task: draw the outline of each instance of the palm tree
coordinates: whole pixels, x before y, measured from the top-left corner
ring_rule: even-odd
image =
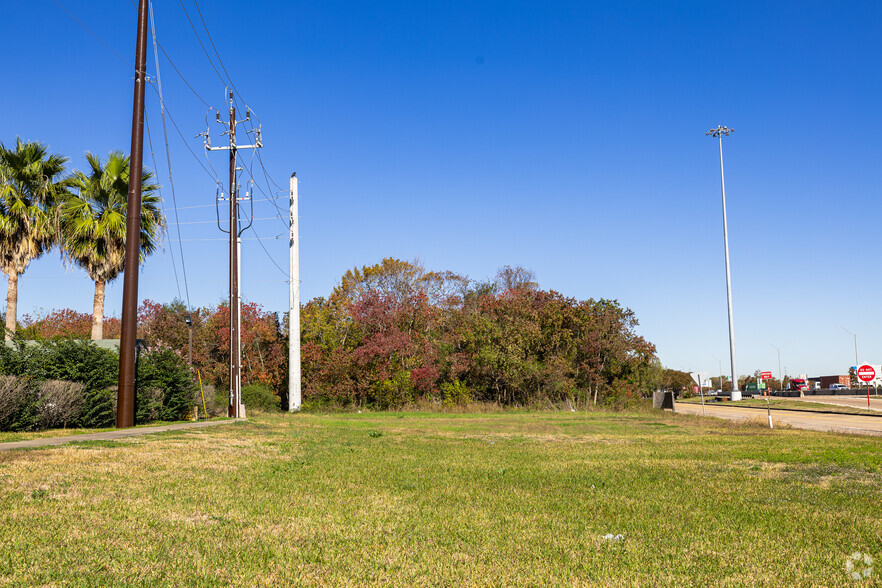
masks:
[[[8,277],[5,339],[10,340],[16,329],[18,277],[24,272],[31,260],[37,258],[50,249],[57,239],[57,204],[66,194],[69,181],[63,175],[67,158],[56,154],[48,154],[46,147],[38,142],[23,142],[17,138],[14,151],[0,144],[0,268]]]
[[[69,197],[60,207],[60,229],[63,252],[66,259],[82,267],[95,282],[91,339],[103,339],[103,320],[106,283],[115,279],[125,268],[126,223],[130,167],[130,158],[117,151],[110,153],[106,163],[92,153],[85,153],[90,169],[88,174],[78,171],[73,175],[72,186],[78,193]],[[140,214],[139,264],[146,256],[154,251],[165,221],[158,208],[158,186],[149,182],[154,175],[145,169],[142,174],[142,198]]]

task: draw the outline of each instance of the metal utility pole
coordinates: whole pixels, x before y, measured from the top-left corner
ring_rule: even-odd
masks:
[[[731,400],[736,401],[741,400],[742,396],[738,386],[734,340],[734,333],[731,286],[727,224],[725,190],[723,164],[722,137],[730,134],[734,130],[723,126],[720,126],[707,132],[706,135],[710,135],[719,139],[720,165],[722,197],[723,222],[726,278],[728,309],[728,316],[730,347],[730,356],[733,386],[731,394]]]
[[[230,233],[229,256],[229,275],[230,293],[229,297],[230,329],[230,383],[228,417],[241,418],[241,353],[239,277],[239,247],[241,231],[239,227],[238,208],[238,198],[236,154],[239,149],[257,148],[262,147],[260,128],[256,130],[256,142],[252,145],[236,145],[236,126],[250,120],[250,111],[247,111],[246,119],[237,122],[233,98],[233,92],[229,91],[229,123],[221,122],[219,112],[216,121],[227,126],[225,134],[229,134],[229,146],[211,147],[208,130],[205,134],[205,149],[209,151],[229,150],[229,181],[230,189],[229,202],[230,206],[229,219]]]
[[[290,412],[299,411],[301,407],[301,367],[300,344],[300,290],[299,267],[299,231],[298,208],[298,180],[293,172],[290,181],[290,210],[289,275],[289,381],[288,408]]]
[[[126,223],[126,245],[121,330],[116,427],[123,428],[134,426],[135,406],[135,365],[138,293],[138,269],[139,265],[141,192],[143,149],[144,111],[146,72],[146,51],[148,11],[148,0],[139,0],[137,28],[131,147]]]

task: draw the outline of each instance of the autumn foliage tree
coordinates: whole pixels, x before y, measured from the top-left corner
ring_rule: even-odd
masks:
[[[377,264],[347,271],[329,297],[310,300],[300,310],[302,389],[304,403],[391,408],[426,399],[447,403],[486,402],[503,405],[612,404],[647,396],[672,378],[659,364],[653,345],[635,332],[639,322],[632,311],[609,299],[579,300],[539,288],[533,273],[523,268],[506,266],[487,281],[472,281],[456,273],[426,271],[420,263],[387,258]],[[187,317],[193,322],[193,370],[221,390],[227,389],[229,373],[229,309],[227,305],[189,309],[179,300],[164,304],[147,300],[139,308],[139,337],[151,350],[165,350],[186,359],[189,349]],[[265,384],[284,405],[288,387],[287,322],[254,303],[243,303],[241,311],[242,384]],[[24,320],[27,328],[43,337],[65,336],[88,337],[90,315],[59,311],[35,321]],[[108,330],[117,326],[110,320]]]
[[[397,407],[421,397],[467,399],[521,405],[548,402],[600,402],[648,395],[661,378],[653,345],[637,335],[635,313],[610,299],[580,301],[540,289],[532,272],[519,267],[504,267],[491,282],[473,282],[452,272],[428,272],[418,263],[385,258],[381,263],[347,271],[329,298],[317,298],[307,303],[301,312],[304,399]]]

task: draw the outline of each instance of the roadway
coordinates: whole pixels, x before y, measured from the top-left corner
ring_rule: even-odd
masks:
[[[785,424],[795,428],[821,431],[882,436],[882,417],[857,415],[832,414],[776,410],[771,411],[773,424]],[[768,423],[766,411],[754,408],[740,407],[728,405],[721,406],[715,403],[705,405],[705,415],[730,420],[758,420],[764,423]],[[681,403],[675,403],[675,412],[680,413],[702,415],[702,408],[701,404]],[[866,398],[863,398],[864,408],[866,405]],[[836,397],[837,401],[843,398]]]
[[[822,396],[807,396],[799,398],[789,398],[789,400],[795,400],[837,405],[863,409],[867,409],[867,395],[859,396],[826,395]],[[870,396],[870,410],[878,411],[882,411],[882,396],[876,397],[871,389]]]

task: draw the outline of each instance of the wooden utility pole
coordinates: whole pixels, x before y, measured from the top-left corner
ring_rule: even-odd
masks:
[[[236,142],[236,126],[251,119],[248,111],[245,119],[237,122],[232,90],[229,92],[229,123],[223,123],[218,113],[217,121],[227,125],[229,138],[229,146],[211,147],[207,130],[205,134],[205,149],[209,151],[230,150],[229,161],[230,208],[229,217],[230,227],[229,276],[230,292],[229,296],[230,328],[230,383],[228,416],[238,419],[241,415],[241,363],[240,308],[239,283],[239,238],[240,234],[238,214],[238,199],[236,154],[238,149],[245,149],[262,147],[260,129],[256,131],[256,144],[238,146]]]
[[[139,0],[137,30],[131,147],[128,197],[126,215],[126,244],[121,331],[116,427],[121,428],[134,426],[135,406],[135,365],[138,295],[139,249],[143,144],[148,6],[148,0]]]

